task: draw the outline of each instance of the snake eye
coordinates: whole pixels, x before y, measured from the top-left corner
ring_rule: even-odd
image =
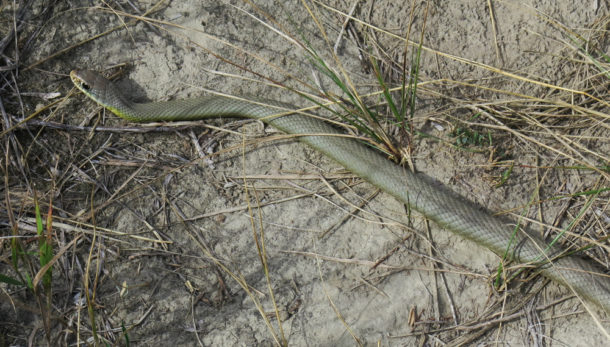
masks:
[[[87,91],[90,90],[91,86],[86,83],[82,82],[84,83],[81,83],[81,87],[85,90]]]

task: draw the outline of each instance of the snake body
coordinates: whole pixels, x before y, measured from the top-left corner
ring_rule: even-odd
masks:
[[[87,70],[75,70],[70,73],[73,83],[90,98],[124,119],[137,122],[195,120],[216,117],[240,117],[258,119],[286,133],[298,135],[299,139],[337,162],[350,171],[421,213],[441,226],[486,247],[502,258],[506,254],[515,261],[537,267],[545,277],[568,287],[579,296],[592,302],[610,314],[610,278],[588,261],[573,255],[557,257],[564,253],[558,246],[550,246],[536,235],[521,228],[515,227],[515,223],[492,215],[481,207],[465,200],[436,181],[422,174],[413,173],[389,160],[383,154],[352,138],[337,136],[343,133],[325,121],[300,113],[286,114],[285,109],[291,107],[275,102],[263,103],[218,96],[210,96],[181,100],[140,104],[129,101],[114,84],[96,72]]]

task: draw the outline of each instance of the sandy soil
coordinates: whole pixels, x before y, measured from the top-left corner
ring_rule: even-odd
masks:
[[[54,197],[59,219],[88,213],[93,199],[98,232],[92,264],[99,275],[96,290],[96,314],[101,336],[124,343],[117,327],[128,326],[132,345],[274,345],[271,329],[280,335],[269,290],[270,285],[282,320],[283,335],[290,345],[355,345],[357,340],[366,345],[438,345],[451,344],[589,346],[607,343],[608,317],[594,310],[604,328],[600,328],[566,288],[550,283],[533,297],[509,319],[483,325],[491,312],[503,312],[494,302],[513,306],[544,283],[543,277],[505,292],[496,292],[491,285],[499,260],[492,252],[430,224],[429,232],[421,216],[407,217],[404,206],[350,174],[316,152],[292,139],[260,142],[244,146],[244,142],[280,134],[258,123],[239,120],[217,120],[174,130],[149,133],[43,130],[42,141],[57,153],[58,177],[66,192]],[[70,92],[69,71],[74,68],[107,69],[121,65],[125,72],[116,82],[138,100],[162,100],[201,95],[211,90],[234,95],[254,95],[305,106],[301,98],[264,83],[257,74],[301,90],[295,77],[315,85],[313,68],[304,51],[248,14],[269,22],[251,5],[238,1],[171,0],[151,16],[158,22],[128,26],[80,46],[24,72],[29,81],[28,90]],[[589,27],[609,12],[606,3],[571,1],[494,2],[496,36],[486,1],[431,1],[424,36],[426,46],[467,60],[502,68],[537,80],[565,85],[562,34],[536,13],[538,11],[575,30]],[[464,152],[432,139],[417,138],[413,160],[417,169],[433,176],[461,194],[494,211],[522,211],[540,179],[526,166],[552,162],[554,156],[531,148],[502,132],[496,138],[519,164],[506,184],[497,188],[494,179],[502,170],[489,167],[489,153]],[[73,43],[132,20],[108,11],[103,2],[93,2],[101,8],[88,8],[90,1],[73,1],[56,7],[40,38],[41,46],[29,59],[31,64]],[[57,266],[57,308],[72,320],[57,343],[76,343],[76,320],[87,326],[86,309],[75,304],[92,240],[91,234],[84,234],[70,257]],[[540,87],[495,75],[486,70],[427,51],[422,56],[422,80],[482,81],[520,93],[540,93]],[[300,1],[254,1],[278,22],[270,24],[306,39],[327,61],[333,61],[327,43]],[[414,126],[431,135],[449,138],[457,119],[468,119],[473,113],[457,106],[451,116],[442,111],[450,100],[422,93]],[[354,16],[388,32],[405,36],[411,6],[398,1],[361,1]],[[120,127],[126,123],[109,113],[97,118],[98,107],[81,95],[73,95],[50,120],[76,125]],[[23,332],[8,322],[3,330],[9,345],[24,345],[32,331],[38,344],[44,342],[39,316],[2,305],[6,318],[25,325]],[[362,92],[377,88],[374,75],[362,67],[354,41],[346,38],[338,49],[342,66]],[[590,188],[592,177],[555,171],[540,189],[552,197],[565,187]],[[333,44],[345,18],[321,6],[309,2]],[[398,39],[377,31],[377,40],[396,59],[403,51]],[[252,231],[264,234],[270,281],[268,285]],[[563,205],[550,203],[544,207],[545,221],[552,224]],[[435,88],[458,99],[468,91],[450,84]],[[422,29],[423,8],[419,1],[412,37],[417,37]],[[341,12],[348,12],[354,1],[322,1]],[[89,228],[85,223],[81,231],[58,230],[68,241]],[[319,76],[322,89],[339,92],[329,80]],[[252,298],[257,299],[272,325],[267,326]],[[47,165],[30,159],[42,177]],[[26,106],[32,109],[46,102],[29,98]],[[50,181],[40,178],[36,184],[44,191]],[[232,275],[248,284],[249,295]],[[485,101],[490,95],[483,91],[474,97]],[[221,60],[229,60],[252,71],[248,72]],[[201,160],[201,152],[218,154]],[[153,5],[140,1],[141,11]],[[82,330],[80,339],[92,336]],[[371,266],[385,257],[380,267]],[[354,27],[364,35],[362,24]],[[354,213],[356,204],[365,210]],[[222,266],[210,260],[211,253]],[[527,215],[538,217],[534,209]]]

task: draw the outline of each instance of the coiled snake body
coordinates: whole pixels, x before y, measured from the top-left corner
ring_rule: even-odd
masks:
[[[610,314],[610,278],[588,262],[576,256],[555,257],[563,252],[556,246],[549,246],[536,235],[521,228],[515,233],[515,224],[493,216],[483,209],[465,200],[430,178],[421,174],[415,174],[391,162],[379,152],[354,139],[338,136],[341,132],[326,122],[310,116],[296,113],[286,115],[287,105],[273,102],[265,104],[219,96],[210,96],[174,101],[139,104],[130,101],[108,80],[96,72],[87,70],[74,70],[70,75],[75,85],[88,96],[124,119],[137,122],[196,120],[215,117],[241,117],[258,119],[286,133],[299,135],[298,139],[323,153],[357,175],[421,213],[441,226],[486,247],[501,257],[507,252],[516,261],[538,266],[543,275],[570,288],[581,297],[589,300]]]

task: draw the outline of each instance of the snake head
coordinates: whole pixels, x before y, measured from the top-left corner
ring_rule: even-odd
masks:
[[[131,104],[119,91],[112,82],[96,71],[88,70],[74,70],[70,72],[70,77],[75,86],[90,98],[100,105],[108,109],[117,115],[128,120],[138,120],[130,116],[127,110]]]
[[[70,73],[70,77],[74,85],[80,90],[88,96],[92,98],[97,101],[99,97],[100,92],[104,90],[110,82],[100,74],[94,71],[90,70],[72,70]]]

